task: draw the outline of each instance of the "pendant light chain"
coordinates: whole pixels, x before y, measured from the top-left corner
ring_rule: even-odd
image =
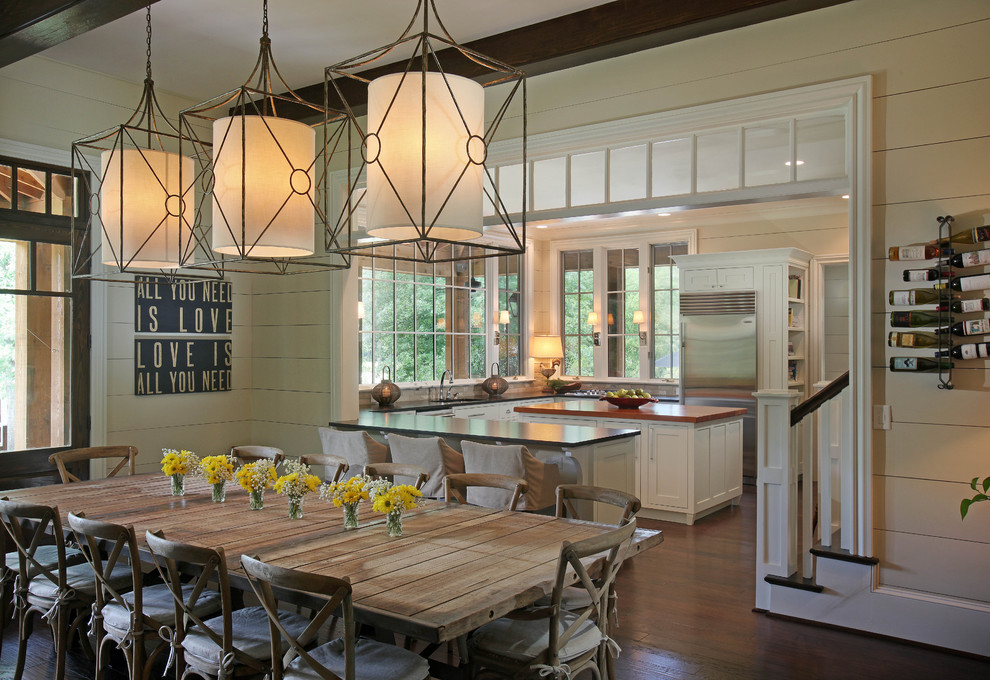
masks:
[[[146,20],[147,24],[146,28],[147,40],[146,59],[146,77],[150,80],[152,77],[152,65],[151,61],[152,55],[152,33],[151,10],[151,3],[149,2],[146,8]]]

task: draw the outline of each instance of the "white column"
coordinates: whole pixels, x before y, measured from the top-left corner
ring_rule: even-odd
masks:
[[[798,392],[791,390],[763,390],[755,394],[757,401],[757,542],[756,569],[756,608],[766,610],[770,608],[770,588],[763,578],[768,575],[789,576],[797,570],[797,509],[795,505],[797,494],[797,448],[793,431],[790,425],[790,410],[797,404]]]

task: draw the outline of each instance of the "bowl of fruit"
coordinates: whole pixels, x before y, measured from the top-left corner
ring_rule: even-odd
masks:
[[[653,403],[657,401],[648,393],[640,389],[619,389],[621,390],[607,392],[601,399],[622,409],[636,409],[647,403]]]

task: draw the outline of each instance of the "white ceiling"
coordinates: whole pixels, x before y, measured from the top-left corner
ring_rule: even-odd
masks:
[[[262,22],[262,0],[162,0],[152,5],[153,46],[153,76],[157,87],[201,102],[245,83],[258,56]],[[269,5],[269,34],[276,64],[290,87],[295,88],[322,82],[324,67],[387,44],[397,39],[412,17],[417,0],[272,0]],[[42,56],[135,82],[144,80],[146,39],[145,14],[142,10],[43,51]],[[453,37],[463,43],[602,4],[605,0],[436,0],[440,18]]]

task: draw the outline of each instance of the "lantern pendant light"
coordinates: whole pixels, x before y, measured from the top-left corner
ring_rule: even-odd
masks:
[[[180,112],[180,126],[183,140],[197,148],[200,157],[209,160],[209,176],[204,182],[212,187],[212,248],[215,254],[237,258],[294,258],[314,254],[316,223],[326,230],[326,219],[318,204],[316,186],[323,176],[317,177],[317,142],[314,127],[285,116],[291,112],[294,117],[317,117],[319,126],[326,126],[327,110],[303,100],[285,83],[272,57],[266,0],[263,4],[263,27],[259,57],[246,83],[240,87]],[[198,134],[207,127],[212,133],[212,142],[199,141]]]
[[[86,190],[89,195],[89,212],[84,238],[74,238],[73,277],[97,277],[105,272],[91,273],[89,265],[94,257],[116,273],[140,269],[177,269],[187,253],[194,251],[200,243],[194,235],[194,209],[193,188],[188,179],[193,175],[193,160],[174,152],[179,146],[179,131],[168,121],[157,102],[151,68],[151,12],[149,3],[146,10],[147,29],[146,76],[140,104],[125,123],[95,135],[75,141],[72,145],[72,169],[87,171],[93,178],[93,185]],[[98,225],[100,229],[100,247],[85,253],[83,247]],[[100,158],[98,168],[92,160],[97,152]],[[73,230],[78,229],[73,215]]]
[[[397,41],[327,68],[325,81],[326,101],[340,104],[361,141],[360,160],[347,156],[347,201],[328,242],[347,252],[362,252],[378,257],[434,262],[523,253],[525,249],[525,201],[511,201],[524,206],[517,220],[512,219],[499,193],[494,169],[487,166],[490,143],[507,119],[520,126],[518,136],[504,130],[498,136],[511,138],[520,145],[525,168],[525,76],[521,71],[456,43],[438,17],[434,0],[419,0],[411,21]],[[485,121],[485,87],[505,84],[504,98],[488,126]],[[364,122],[355,112],[361,91],[367,95],[367,118]],[[368,69],[380,60],[405,56],[406,61]],[[486,201],[491,215],[489,231],[485,229],[483,217]],[[521,107],[521,115],[506,115],[512,106]],[[422,32],[411,32],[419,17],[422,23]],[[516,189],[525,194],[525,176]],[[472,78],[456,75],[459,70]]]

